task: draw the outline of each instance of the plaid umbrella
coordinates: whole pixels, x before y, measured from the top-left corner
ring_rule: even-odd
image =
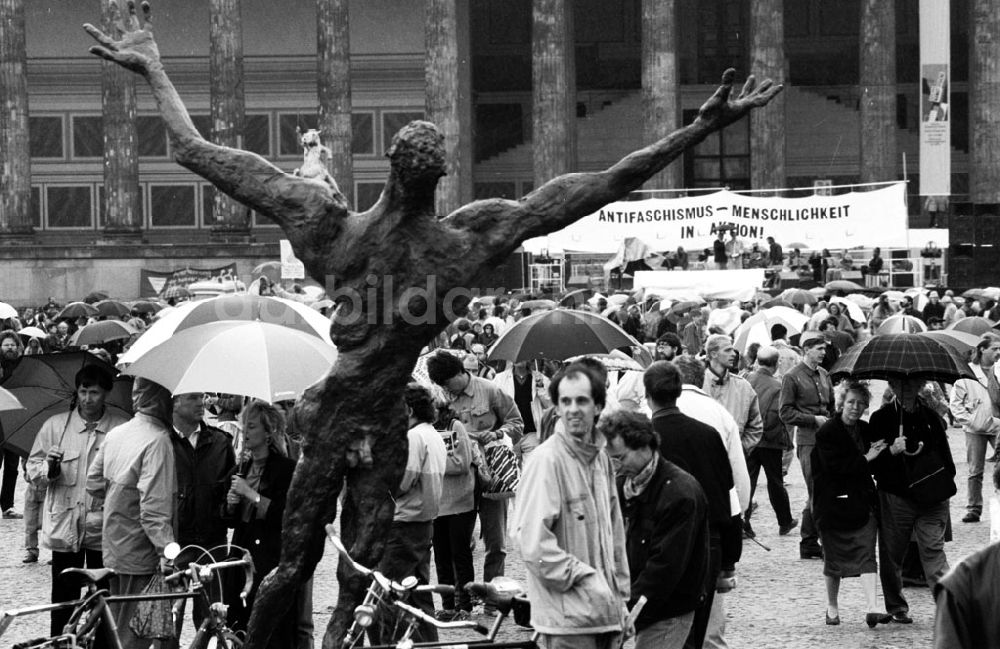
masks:
[[[975,378],[966,362],[947,346],[930,337],[918,334],[898,333],[877,336],[853,346],[844,353],[831,370],[831,376],[849,376],[860,379],[905,379],[909,378],[950,382],[963,378]]]

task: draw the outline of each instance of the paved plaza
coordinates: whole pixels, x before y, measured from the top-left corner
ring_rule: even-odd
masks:
[[[759,541],[772,548],[769,553],[751,541],[744,541],[743,558],[738,567],[738,587],[727,599],[728,620],[727,634],[731,648],[790,649],[819,647],[920,649],[931,646],[934,610],[930,594],[927,588],[907,588],[906,593],[915,623],[911,625],[890,624],[871,630],[864,623],[864,598],[858,579],[844,580],[840,597],[841,626],[832,627],[824,625],[825,593],[821,562],[798,559],[798,536],[794,533],[782,538],[767,500],[763,474],[756,499],[760,506],[753,519]],[[23,565],[23,521],[3,519],[0,523],[0,610],[48,602],[50,582],[47,550],[38,564]],[[962,432],[953,427],[948,431],[958,474],[958,492],[951,509],[955,540],[945,546],[951,564],[989,543],[989,510],[984,511],[983,523],[962,525],[965,497],[965,452]],[[315,574],[314,615],[318,647],[337,595],[336,559],[330,548]],[[47,615],[17,620],[0,640],[0,647],[9,647],[16,642],[46,634],[48,627]],[[796,462],[789,477],[793,510],[801,510],[806,491]],[[508,575],[523,579],[523,567],[515,547],[507,557]],[[510,620],[501,635],[507,639],[527,637]],[[482,557],[480,543],[475,557],[477,575],[481,575]],[[22,508],[23,482],[18,492],[17,507]],[[444,637],[456,641],[465,636],[450,633]],[[188,623],[184,640],[190,640],[191,630]]]

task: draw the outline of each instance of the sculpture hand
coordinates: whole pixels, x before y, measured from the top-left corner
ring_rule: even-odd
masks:
[[[142,2],[143,20],[141,26],[136,13],[134,0],[128,2],[128,16],[124,21],[119,13],[117,0],[110,0],[111,4],[112,22],[120,35],[119,41],[114,39],[89,23],[84,25],[84,30],[102,45],[90,47],[90,52],[140,74],[146,74],[154,63],[158,63],[160,59],[157,45],[153,37],[151,23],[151,14],[149,2]]]
[[[717,90],[702,106],[699,110],[698,120],[721,128],[738,120],[756,107],[764,106],[783,90],[783,85],[774,85],[771,80],[765,80],[758,87],[754,76],[749,76],[737,98],[731,98],[735,69],[729,68],[723,73],[722,84]]]

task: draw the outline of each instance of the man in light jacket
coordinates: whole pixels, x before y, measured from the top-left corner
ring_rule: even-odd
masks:
[[[52,551],[52,602],[72,601],[80,596],[80,584],[73,579],[60,577],[63,570],[72,567],[95,569],[102,568],[102,515],[99,503],[86,493],[87,473],[90,462],[96,455],[108,431],[128,421],[124,413],[111,411],[105,407],[105,400],[113,385],[112,377],[98,366],[90,365],[82,368],[75,376],[75,407],[67,412],[50,417],[39,430],[27,462],[27,475],[32,485],[45,494],[42,522],[42,544]],[[72,610],[62,609],[51,612],[51,633],[58,636],[70,617]]]
[[[527,573],[528,589],[532,597],[531,624],[542,637],[540,644],[548,649],[617,649],[624,631],[628,636],[632,631],[625,628],[630,585],[623,520],[611,461],[605,450],[606,442],[594,426],[605,403],[606,386],[590,369],[573,364],[554,378],[549,389],[565,425],[538,447],[525,467],[518,493],[516,528]]]
[[[976,351],[977,361],[969,365],[977,378],[957,380],[952,391],[949,406],[952,414],[965,433],[968,469],[967,512],[962,521],[968,523],[979,522],[982,514],[983,503],[982,488],[985,459],[987,445],[995,448],[995,437],[1000,428],[1000,422],[997,418],[1000,413],[1000,390],[997,361],[1000,357],[1000,335],[986,332],[981,338]]]
[[[87,475],[87,491],[95,500],[104,504],[103,531],[103,559],[105,566],[114,570],[110,589],[112,595],[139,594],[158,571],[165,569],[168,562],[163,556],[164,548],[175,540],[173,528],[177,494],[175,461],[171,438],[172,433],[171,394],[166,388],[144,378],[136,378],[133,389],[133,404],[136,414],[130,421],[111,430],[94,458]],[[124,649],[146,649],[151,641],[137,637],[128,626],[138,602],[127,602],[118,605],[114,611],[119,635]]]

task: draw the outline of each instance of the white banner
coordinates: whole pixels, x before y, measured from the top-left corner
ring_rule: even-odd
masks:
[[[950,180],[951,170],[950,106],[950,0],[919,0],[920,65],[921,90],[920,109],[920,196],[948,196],[951,192]],[[932,206],[937,211],[938,204],[927,205],[929,212]]]
[[[800,198],[761,197],[722,191],[700,196],[612,203],[562,230],[547,236],[526,241],[523,247],[531,253],[569,251],[604,253],[615,253],[626,237],[637,237],[657,251],[675,250],[679,245],[690,253],[711,247],[718,231],[734,226],[747,251],[756,242],[767,252],[766,237],[772,237],[787,250],[794,247],[809,249],[865,247],[908,248],[905,183],[895,183],[881,189],[830,196],[812,196]]]
[[[654,295],[671,299],[688,299],[695,296],[708,300],[724,300],[751,301],[764,282],[766,272],[762,269],[742,269],[738,270],[643,271],[637,271],[634,275],[633,287],[645,289],[644,296]]]
[[[305,274],[304,265],[295,255],[289,241],[282,239],[279,243],[281,270],[281,279],[305,279]]]

